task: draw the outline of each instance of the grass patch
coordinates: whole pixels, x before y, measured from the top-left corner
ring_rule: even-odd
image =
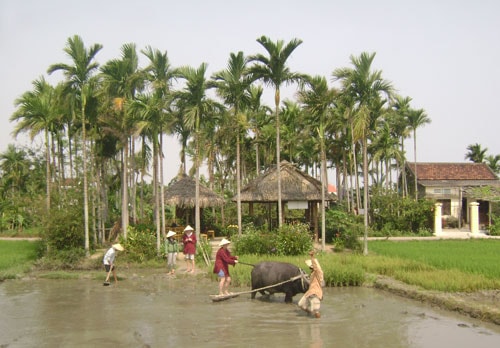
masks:
[[[438,241],[414,241],[402,242],[380,241],[372,241],[368,244],[372,254],[367,257],[364,267],[367,271],[392,277],[406,283],[420,286],[426,289],[450,292],[471,292],[481,290],[496,289],[500,288],[500,269],[498,265],[498,259],[500,255],[500,241],[494,240],[440,240]]]
[[[0,240],[0,280],[16,278],[30,270],[33,263],[37,258],[40,244],[39,242],[22,241],[8,241]]]

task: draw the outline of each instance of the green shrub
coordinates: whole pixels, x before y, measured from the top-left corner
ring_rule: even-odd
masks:
[[[363,234],[364,226],[359,216],[344,211],[340,205],[334,208],[326,211],[326,243],[333,243],[335,250],[340,251],[345,248],[357,251],[361,250],[361,244],[359,239]]]
[[[402,197],[396,192],[389,193],[383,192],[378,192],[375,188],[370,202],[371,206],[370,212],[371,226],[375,231],[383,231],[387,234],[394,234],[399,235],[409,233],[418,233],[423,230],[432,230],[433,216],[433,202],[427,199],[423,199],[416,201],[412,198],[408,197]]]
[[[84,248],[83,216],[81,207],[76,205],[69,205],[64,207],[64,209],[53,209],[47,214],[43,220],[42,233],[48,248],[48,250],[71,250],[77,248]]]
[[[142,262],[153,259],[158,257],[157,252],[156,237],[156,233],[152,231],[147,229],[140,231],[130,225],[127,231],[127,241],[121,241],[124,246],[127,259],[133,262]]]
[[[277,230],[271,232],[259,230],[252,226],[247,227],[242,235],[233,237],[235,252],[241,254],[274,255],[300,255],[306,253],[313,248],[312,236],[307,225],[303,224],[284,224]]]
[[[491,224],[488,226],[489,234],[493,236],[499,236],[500,234],[500,216],[493,214],[491,214]]]

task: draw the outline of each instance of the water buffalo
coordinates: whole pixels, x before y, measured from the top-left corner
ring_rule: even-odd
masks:
[[[274,284],[283,283],[274,287],[267,288],[259,291],[263,296],[267,293],[272,294],[281,292],[286,294],[285,299],[285,303],[291,303],[293,296],[299,293],[304,293],[308,290],[309,284],[309,279],[306,273],[300,268],[292,264],[281,262],[273,262],[268,261],[264,262],[261,262],[255,265],[251,273],[252,290],[263,288]],[[254,299],[257,291],[251,293],[251,298]],[[296,280],[288,281],[296,276]]]

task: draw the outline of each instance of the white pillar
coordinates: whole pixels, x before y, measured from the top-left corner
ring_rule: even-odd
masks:
[[[475,202],[471,202],[469,205],[470,209],[470,229],[473,237],[474,236],[478,236],[479,234],[479,203]]]
[[[434,235],[437,236],[441,235],[442,233],[442,203],[435,203],[434,225]]]

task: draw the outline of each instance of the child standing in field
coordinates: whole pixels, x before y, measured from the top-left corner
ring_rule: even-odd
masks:
[[[186,266],[186,273],[194,273],[195,262],[196,246],[197,241],[196,236],[193,232],[194,230],[189,224],[184,230],[184,234],[182,238],[183,246],[184,244],[183,252],[185,256]]]
[[[165,252],[167,256],[167,275],[171,275],[175,274],[176,262],[177,254],[179,250],[179,246],[177,240],[173,237],[177,234],[173,231],[169,231],[166,236],[165,245]]]

